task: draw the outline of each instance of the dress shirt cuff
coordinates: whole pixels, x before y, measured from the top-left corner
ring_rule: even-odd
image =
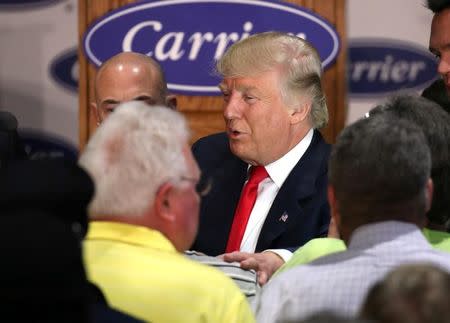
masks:
[[[291,251],[284,249],[268,249],[263,251],[264,252],[272,252],[276,254],[281,257],[284,261],[285,263],[289,261],[291,258],[293,254]]]

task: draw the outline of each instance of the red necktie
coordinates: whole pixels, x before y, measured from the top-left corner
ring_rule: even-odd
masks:
[[[256,201],[258,186],[261,181],[268,177],[268,174],[266,170],[263,166],[252,166],[250,170],[250,175],[248,180],[244,187],[238,204],[235,213],[226,249],[227,253],[240,250],[240,246],[243,238],[250,214]]]

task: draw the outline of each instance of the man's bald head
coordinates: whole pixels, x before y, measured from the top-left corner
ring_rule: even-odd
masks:
[[[100,124],[106,116],[113,111],[116,106],[120,103],[133,100],[143,101],[151,105],[165,105],[175,108],[176,102],[175,98],[168,94],[165,78],[162,70],[159,64],[151,58],[142,54],[130,52],[124,52],[114,56],[102,64],[96,75],[95,82],[95,102],[90,103],[95,112],[95,117]]]

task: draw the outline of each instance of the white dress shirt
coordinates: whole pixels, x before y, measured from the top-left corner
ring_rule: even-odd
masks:
[[[240,251],[254,253],[255,251],[259,235],[273,202],[279,190],[292,170],[304,154],[312,141],[314,131],[312,128],[300,142],[281,158],[265,166],[265,168],[270,176],[262,181],[258,187],[257,197],[249,218],[240,247]],[[292,254],[289,250],[281,249],[269,249],[284,259],[285,262],[289,260]]]

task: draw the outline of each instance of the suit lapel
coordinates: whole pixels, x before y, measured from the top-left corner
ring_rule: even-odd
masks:
[[[257,245],[256,250],[261,251],[270,248],[272,242],[290,227],[292,227],[292,222],[298,222],[300,217],[305,216],[302,211],[302,201],[315,193],[315,183],[317,174],[317,170],[323,157],[317,144],[320,139],[320,135],[315,131],[313,139],[310,145],[305,153],[293,169],[280,189],[270,209],[262,228]]]
[[[218,190],[217,194],[223,195],[224,201],[227,201],[227,205],[217,205],[224,210],[223,213],[229,215],[230,227],[231,229],[231,224],[240,196],[241,192],[247,176],[247,169],[248,165],[237,158],[234,158],[225,164],[223,168],[219,169],[213,177],[213,181],[217,180],[217,185],[215,185]]]
[[[209,212],[200,212],[209,215],[201,219],[200,226],[204,225],[210,231],[212,227],[217,229],[209,233],[209,244],[213,246],[217,246],[219,250],[225,250],[234,215],[235,209],[237,206],[243,186],[247,176],[247,164],[233,156],[224,163],[223,167],[218,168],[210,175],[212,180],[212,190],[202,201],[201,208]]]

